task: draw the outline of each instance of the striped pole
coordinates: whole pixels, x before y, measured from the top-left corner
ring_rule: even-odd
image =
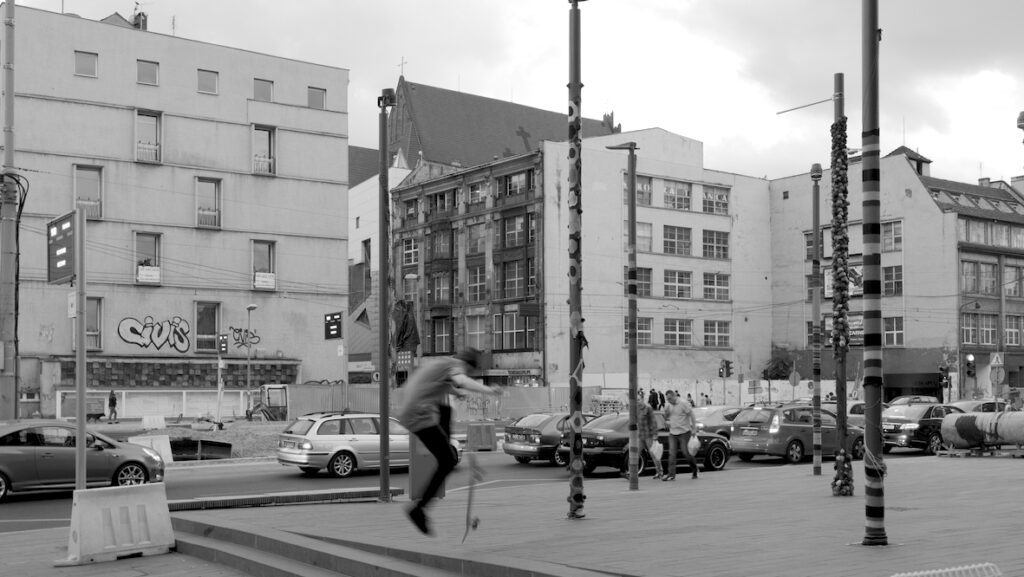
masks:
[[[820,191],[819,182],[822,177],[822,169],[820,164],[816,163],[811,167],[812,189],[812,232],[813,240],[812,277],[809,284],[812,291],[812,340],[813,354],[812,359],[813,389],[813,475],[820,476],[822,472],[821,391],[821,278],[820,261],[821,257],[820,214]]]
[[[878,0],[863,0],[862,61],[863,87],[862,179],[863,183],[863,237],[864,259],[863,281],[864,325],[864,382],[866,451],[864,460],[866,487],[865,492],[866,530],[862,545],[888,545],[884,524],[884,480],[885,466],[882,455],[881,412],[883,366],[880,265],[880,135],[878,110],[879,106],[879,51]]]

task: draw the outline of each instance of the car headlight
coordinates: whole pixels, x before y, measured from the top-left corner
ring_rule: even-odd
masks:
[[[151,448],[147,447],[143,447],[142,449],[144,453],[158,462],[162,461],[161,455],[156,451]]]
[[[919,428],[919,424],[917,423],[910,423],[902,425],[902,430],[904,431],[908,431],[908,432],[917,430]]]
[[[540,442],[540,435],[538,434],[533,434],[535,435],[530,435],[529,440],[529,442],[535,444],[539,444]]]
[[[704,423],[698,422],[697,425],[697,429],[698,431],[702,431],[706,428],[705,427]]]

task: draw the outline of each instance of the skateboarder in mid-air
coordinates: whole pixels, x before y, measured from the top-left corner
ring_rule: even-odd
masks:
[[[449,443],[450,413],[447,404],[447,394],[462,396],[468,392],[496,395],[501,395],[501,388],[494,386],[488,386],[467,376],[468,369],[477,367],[481,351],[470,348],[462,351],[452,357],[438,357],[426,360],[410,377],[404,386],[405,392],[405,402],[399,414],[399,420],[431,453],[437,461],[437,467],[422,495],[420,500],[406,510],[407,516],[423,534],[431,534],[425,509],[434,498],[448,474],[455,468],[457,458]]]

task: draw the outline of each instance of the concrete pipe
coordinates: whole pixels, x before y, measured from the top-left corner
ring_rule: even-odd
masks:
[[[1005,445],[1024,445],[1024,412],[1013,412],[951,414],[944,417],[941,426],[941,435],[944,443],[958,449]]]

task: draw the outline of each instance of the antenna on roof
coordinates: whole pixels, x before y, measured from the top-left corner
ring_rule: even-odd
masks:
[[[405,60],[404,56],[402,56],[400,60],[400,63],[396,66],[400,67],[400,73],[403,77],[404,75],[404,65],[409,62]]]

